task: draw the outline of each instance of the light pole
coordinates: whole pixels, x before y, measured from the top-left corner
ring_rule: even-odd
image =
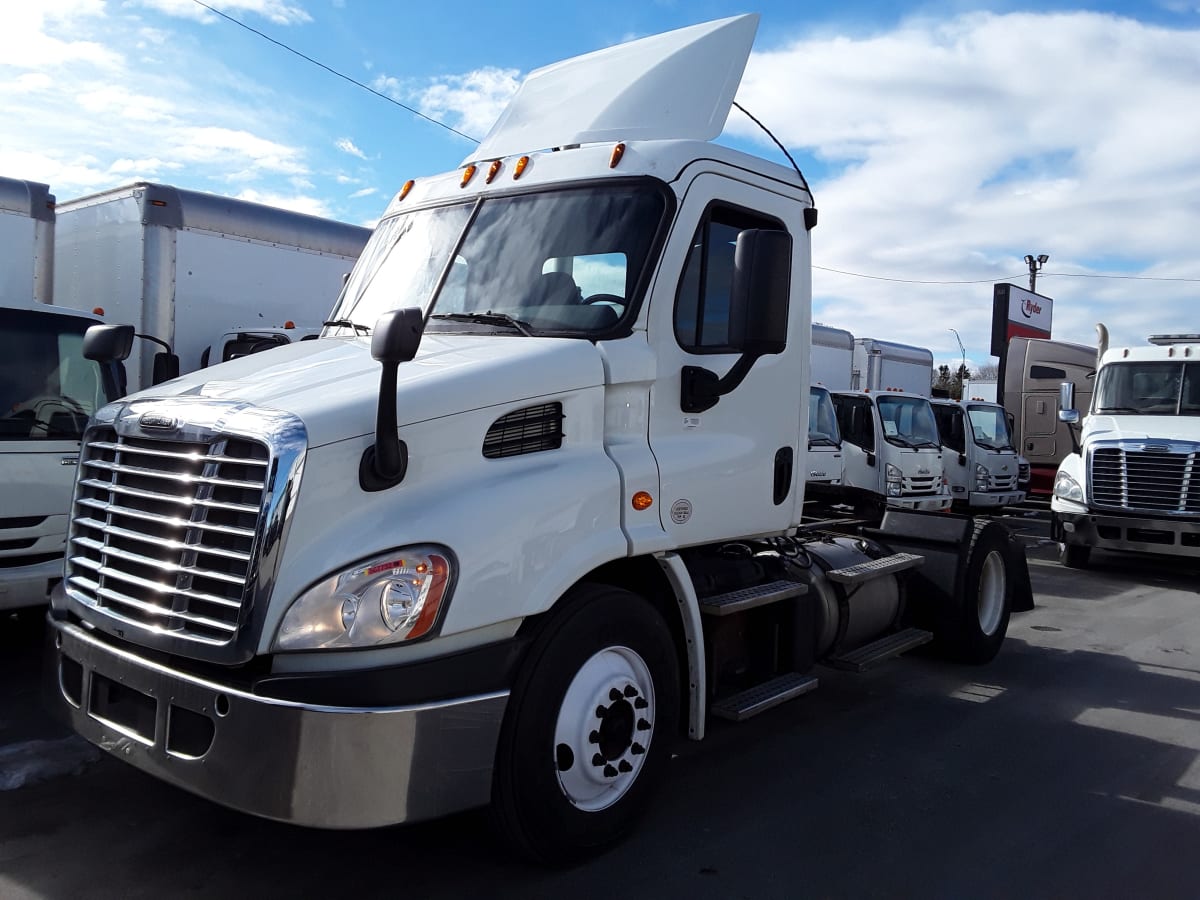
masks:
[[[1029,253],[1023,258],[1029,268],[1029,275],[1030,291],[1036,294],[1036,282],[1037,274],[1050,257],[1046,254],[1040,254],[1035,257]]]
[[[962,363],[959,372],[959,385],[960,395],[959,400],[963,399],[963,386],[965,379],[966,368],[965,357],[965,348],[956,329],[951,328],[947,329],[954,334],[958,343],[962,357]]]

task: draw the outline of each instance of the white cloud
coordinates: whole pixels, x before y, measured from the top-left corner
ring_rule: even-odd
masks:
[[[378,193],[378,189],[374,187],[367,187],[354,192],[349,195],[352,199],[364,198],[365,197],[372,196]]]
[[[270,192],[264,192],[253,189],[247,189],[236,194],[236,199],[257,203],[321,217],[328,217],[330,213],[329,209],[323,200],[311,196],[301,195],[288,195]]]
[[[372,84],[375,89],[396,99],[414,105],[421,113],[480,140],[486,134],[520,84],[522,76],[519,70],[484,67],[464,74],[446,76],[418,84],[404,82],[392,77],[380,75]]]
[[[1178,301],[1194,293],[1194,286],[1054,277],[1049,273],[1106,271],[1125,262],[1135,272],[1196,275],[1195,235],[1200,232],[1200,118],[1194,114],[1200,77],[1199,32],[1158,28],[1126,19],[1092,13],[971,15],[946,20],[912,20],[889,32],[858,38],[813,36],[752,56],[738,99],[793,150],[802,148],[831,170],[813,185],[822,220],[814,234],[814,262],[833,268],[912,279],[997,279],[1025,285],[1023,253],[1050,253],[1038,290],[1056,298],[1055,333],[1065,339],[1091,341],[1091,324],[1103,317],[1125,341],[1140,341],[1152,323],[1185,325]],[[991,284],[936,287],[854,279],[817,270],[814,277],[817,312],[824,322],[926,346],[951,358],[958,350],[946,326],[958,326],[968,347],[987,348],[991,302]],[[727,133],[765,142],[757,128],[734,110]]]
[[[302,7],[277,0],[212,0],[209,5],[235,18],[242,14],[254,14],[276,25],[291,25],[312,22],[311,17]],[[171,16],[205,22],[216,22],[219,18],[192,0],[130,0],[131,5],[145,7]]]
[[[339,150],[350,155],[366,160],[367,156],[348,138],[343,137],[336,140],[335,145]]]

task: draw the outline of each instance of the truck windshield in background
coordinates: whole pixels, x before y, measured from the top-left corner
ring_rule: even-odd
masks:
[[[1092,412],[1102,414],[1174,415],[1200,415],[1200,363],[1160,362],[1112,362],[1103,366],[1098,374]]]
[[[473,331],[591,337],[608,332],[632,318],[656,240],[663,227],[668,198],[663,187],[647,179],[636,182],[480,199],[474,202],[423,209],[382,220],[349,280],[327,334],[351,328],[361,333],[388,311],[408,307],[431,307],[426,331]]]
[[[1011,440],[1007,418],[1003,408],[989,405],[968,405],[968,416],[973,438],[976,444],[990,450],[1015,450]]]
[[[840,446],[841,440],[837,422],[836,411],[829,392],[823,388],[810,387],[810,399],[808,429],[808,438],[810,446]]]
[[[112,370],[82,356],[83,333],[96,321],[83,318],[28,310],[0,309],[0,441],[79,440],[90,416],[98,409],[118,396]]]
[[[885,440],[894,445],[911,448],[940,448],[938,431],[930,403],[925,398],[879,395],[876,401],[880,414]]]

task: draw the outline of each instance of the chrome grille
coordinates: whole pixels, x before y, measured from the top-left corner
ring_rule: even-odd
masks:
[[[66,568],[67,586],[78,600],[139,627],[209,644],[226,645],[236,636],[251,580],[258,524],[266,490],[269,456],[266,446],[252,440],[219,436],[206,441],[171,441],[117,435],[114,429],[98,428],[89,433],[81,458]]]
[[[1200,513],[1200,481],[1193,490],[1191,480],[1197,456],[1196,452],[1173,452],[1169,449],[1141,450],[1118,447],[1102,447],[1092,452],[1090,471],[1092,501],[1099,507],[1153,512]]]
[[[902,496],[914,495],[936,494],[940,488],[941,480],[940,476],[914,476],[902,478]]]

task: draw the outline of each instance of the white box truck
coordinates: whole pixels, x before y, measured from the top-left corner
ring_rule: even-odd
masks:
[[[348,828],[414,821],[491,802],[501,834],[533,858],[563,860],[598,851],[629,831],[664,773],[676,735],[703,739],[711,716],[740,720],[814,689],[816,662],[858,670],[930,639],[949,656],[984,663],[1000,649],[1011,609],[1029,599],[1024,552],[1004,526],[957,516],[890,512],[879,528],[846,537],[798,530],[803,502],[810,350],[812,196],[801,173],[710,142],[722,129],[752,43],[758,16],[739,16],[625,44],[533,72],[486,139],[455,172],[407,181],[386,210],[323,337],[194,373],[103,409],[86,436],[74,502],[66,579],[52,598],[49,679],[55,709],[87,739],[164,780],[246,812],[305,825]]]
[[[944,449],[944,469],[954,506],[982,509],[992,509],[1024,503],[1025,495],[1022,485],[1027,471],[1013,445],[1007,413],[1000,404],[970,400],[960,402],[946,399],[933,399],[931,403]]]
[[[821,484],[833,487],[840,485],[844,474],[841,437],[831,393],[831,389],[843,389],[849,386],[854,342],[852,334],[846,330],[813,323],[811,329],[812,341],[808,423],[808,454],[805,479],[808,485]]]
[[[1107,330],[1101,324],[1097,370],[1089,414],[1083,421],[1075,451],[1064,457],[1056,474],[1051,502],[1051,536],[1059,542],[1061,563],[1074,569],[1088,565],[1092,548],[1200,558],[1200,484],[1191,483],[1200,453],[1200,334],[1150,336],[1148,346],[1108,348]],[[1063,382],[1060,419],[1067,425],[1080,427],[1072,383]]]
[[[132,323],[138,332],[177,356],[180,371],[187,372],[246,353],[315,336],[336,301],[346,276],[370,235],[369,229],[251,202],[159,184],[142,182],[59,203],[54,270],[54,304],[88,309],[102,307],[109,321]],[[136,343],[128,363],[131,390],[146,387],[173,374],[155,344]]]
[[[855,342],[851,384],[849,389],[859,391],[895,390],[923,397],[931,396],[933,369],[933,354],[929,349],[871,338],[857,338]]]
[[[46,184],[0,177],[0,611],[45,604],[52,586],[61,579],[70,497],[82,434],[89,415],[121,395],[120,368],[85,359],[82,353],[83,333],[100,319],[89,313],[51,307],[55,201]]]

